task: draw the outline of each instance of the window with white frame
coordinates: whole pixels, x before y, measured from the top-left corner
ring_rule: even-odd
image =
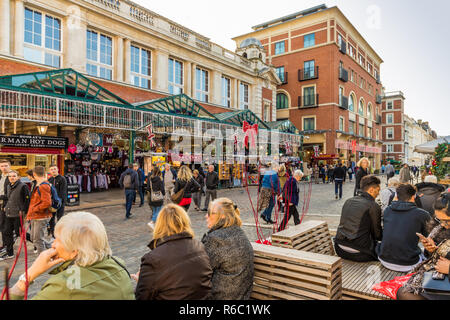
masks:
[[[394,152],[394,145],[392,144],[387,144],[386,147],[386,151],[387,153],[391,153]]]
[[[137,86],[144,88],[151,89],[151,75],[152,77],[151,70],[151,52],[145,49],[137,47],[138,46],[131,45],[131,67],[130,74],[131,72],[130,80],[131,78],[131,83]]]
[[[372,134],[373,130],[372,128],[368,128],[367,132],[368,131],[367,137],[369,138],[372,138]]]
[[[387,104],[387,110],[392,110],[393,108],[393,102],[392,101],[388,101]]]
[[[285,69],[283,65],[282,67],[278,67],[275,69],[278,76],[282,83],[284,83],[286,81],[285,76]]]
[[[355,71],[351,70],[351,82],[352,82],[356,81],[354,79],[354,72]]]
[[[282,41],[275,43],[275,55],[281,54],[285,53],[285,41]]]
[[[388,128],[386,128],[386,138],[390,140],[393,140],[394,138],[394,128],[390,127]]]
[[[311,131],[315,130],[315,118],[313,117],[309,118],[303,118],[303,131]]]
[[[209,92],[209,72],[201,68],[197,67],[196,70],[196,99],[201,101],[204,102],[208,102]]]
[[[221,79],[222,102],[222,105],[226,107],[231,107],[231,81],[229,78],[222,76]]]
[[[372,65],[369,63],[367,63],[367,70],[371,75],[372,73]]]
[[[239,108],[242,110],[248,110],[249,108],[249,85],[242,82],[240,82],[239,87]]]
[[[359,55],[359,64],[364,67],[365,62],[363,57],[360,53]]]
[[[394,115],[391,113],[387,114],[386,115],[386,123],[389,124],[393,124],[394,122]]]
[[[349,111],[350,111],[354,112],[355,110],[355,98],[353,94],[351,96],[350,94],[349,101],[349,109],[348,107]]]
[[[372,105],[369,103],[367,107],[367,118],[370,120],[374,119],[371,117],[373,116],[372,109]]]
[[[171,94],[182,94],[183,92],[183,64],[182,62],[172,58],[169,58],[168,75],[168,79],[169,84],[168,86],[170,95]]]
[[[112,38],[92,30],[87,30],[87,60],[86,69],[88,74],[94,76],[110,80],[112,80],[113,67],[112,56]]]
[[[268,122],[271,120],[270,117],[270,105],[266,103],[265,105],[264,103],[263,118],[262,120]]]
[[[339,106],[342,106],[342,98],[344,94],[344,89],[343,87],[339,87]]]
[[[26,60],[51,66],[57,68],[61,68],[61,20],[38,11],[25,8],[24,23],[24,57]]]
[[[379,129],[376,129],[376,140],[379,140]]]
[[[344,132],[345,131],[344,122],[344,117],[339,117],[339,130]]]

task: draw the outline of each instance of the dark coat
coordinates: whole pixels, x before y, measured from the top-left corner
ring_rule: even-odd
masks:
[[[381,209],[372,196],[366,192],[362,192],[361,194],[346,201],[343,207],[340,221],[335,240],[339,244],[349,247],[364,253],[372,255],[376,258],[375,253],[375,241],[382,241],[381,214]]]
[[[25,216],[27,214],[30,198],[30,194],[29,189],[26,184],[25,184],[19,180],[14,185],[8,184],[6,191],[7,199],[5,206],[5,211],[6,217],[11,218],[19,218],[19,213],[21,210]]]
[[[121,188],[124,188],[123,181],[124,181],[124,177],[128,174],[130,174],[132,183],[132,187],[128,189],[133,190],[138,190],[138,189],[140,186],[139,178],[138,174],[134,169],[128,168],[127,170],[122,173],[119,180],[119,184]]]
[[[56,177],[52,177],[48,179],[49,183],[53,185],[57,191],[58,196],[59,196],[62,201],[62,205],[66,204],[67,198],[67,181],[63,176],[59,175]]]
[[[420,233],[427,237],[426,227],[427,223],[431,218],[430,214],[424,210],[419,208],[413,203],[407,202],[395,201],[384,210],[383,223],[383,237],[382,241],[377,247],[377,253],[380,259],[386,262],[398,265],[407,266],[411,266],[418,263],[422,252],[418,245],[419,239],[416,233]]]
[[[294,204],[292,205],[298,206],[299,200],[299,192],[297,180],[293,177],[291,175],[287,181],[284,186],[282,193],[283,197],[285,203]]]
[[[368,172],[368,168],[367,170],[365,170],[362,168],[358,168],[355,179],[356,179],[355,184],[354,196],[356,196],[358,191],[360,191],[360,185],[361,179],[369,174]]]
[[[340,179],[344,181],[346,180],[346,168],[341,166],[340,168],[339,166],[334,169],[334,178],[336,179]]]
[[[181,233],[157,241],[155,249],[153,240],[149,245],[151,251],[142,257],[141,262],[140,273],[136,288],[135,295],[137,300],[203,300],[209,295],[211,288],[211,283],[212,271],[208,256],[202,243],[192,238],[192,236],[186,233]]]
[[[203,188],[205,184],[205,177],[199,174],[197,178],[194,177],[195,181],[200,185],[200,191],[204,189]]]
[[[242,229],[238,225],[222,229],[220,221],[217,227],[213,228],[204,235],[202,241],[208,254],[211,264],[213,270],[211,295],[208,299],[217,300],[249,300],[253,287],[254,269],[254,265],[253,261],[254,257],[253,249],[248,239]]]
[[[430,213],[430,214],[434,216],[434,211],[433,206],[435,201],[439,198],[441,193],[445,191],[445,187],[439,184],[431,183],[420,183],[416,185],[418,197],[418,206],[423,209]]]
[[[193,178],[188,182],[187,182],[183,180],[177,179],[175,183],[175,186],[173,192],[175,194],[186,186],[186,187],[183,198],[191,198],[193,193],[200,191],[200,184]]]
[[[219,178],[217,172],[213,171],[214,172],[210,172],[208,171],[206,175],[206,189],[209,190],[215,190],[218,188],[219,182]]]
[[[157,201],[151,201],[151,191],[153,188],[153,192],[161,191],[162,194],[165,195],[165,190],[163,182],[161,178],[159,177],[151,177],[150,182],[147,186],[148,195],[149,205],[153,207],[159,207],[163,205],[164,201],[165,200]],[[150,185],[151,182],[151,187]]]

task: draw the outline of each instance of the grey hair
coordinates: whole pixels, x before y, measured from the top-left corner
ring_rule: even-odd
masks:
[[[428,175],[430,176],[426,176],[424,180],[425,183],[436,183],[437,185],[438,181],[437,177],[433,175]]]
[[[294,172],[294,176],[303,177],[304,174],[303,173],[301,170],[297,170]]]
[[[388,187],[397,187],[400,183],[399,179],[395,177],[393,177],[389,179],[388,183]]]

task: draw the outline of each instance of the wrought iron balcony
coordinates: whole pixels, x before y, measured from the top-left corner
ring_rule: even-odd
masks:
[[[348,82],[348,71],[344,68],[339,68],[339,79],[344,82]]]
[[[349,98],[344,96],[341,96],[340,103],[339,107],[345,110],[348,110],[348,104]]]
[[[376,115],[376,122],[377,124],[381,124],[382,119],[381,116],[382,115]]]
[[[298,71],[298,79],[300,82],[309,80],[318,79],[319,75],[319,68],[318,66],[314,68],[310,68],[300,69]]]
[[[313,108],[318,107],[319,103],[319,94],[310,94],[312,95],[299,96],[298,99],[298,107],[301,108]]]

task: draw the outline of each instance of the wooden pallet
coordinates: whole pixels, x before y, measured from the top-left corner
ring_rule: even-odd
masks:
[[[334,255],[334,250],[330,234],[327,223],[323,221],[307,221],[299,225],[274,234],[271,237],[273,246],[288,248],[304,251],[325,254],[330,255]]]
[[[380,262],[370,262],[360,263],[346,260],[342,260],[342,284],[343,300],[353,300],[357,299],[368,300],[390,300],[390,298],[376,291],[372,290],[373,284],[391,280],[397,277],[406,275],[407,274],[386,269]]]
[[[253,244],[254,254],[254,263],[255,273],[253,291],[251,296],[253,299],[266,300],[339,300],[342,296],[342,266],[340,257],[336,257],[284,248],[257,244]]]

